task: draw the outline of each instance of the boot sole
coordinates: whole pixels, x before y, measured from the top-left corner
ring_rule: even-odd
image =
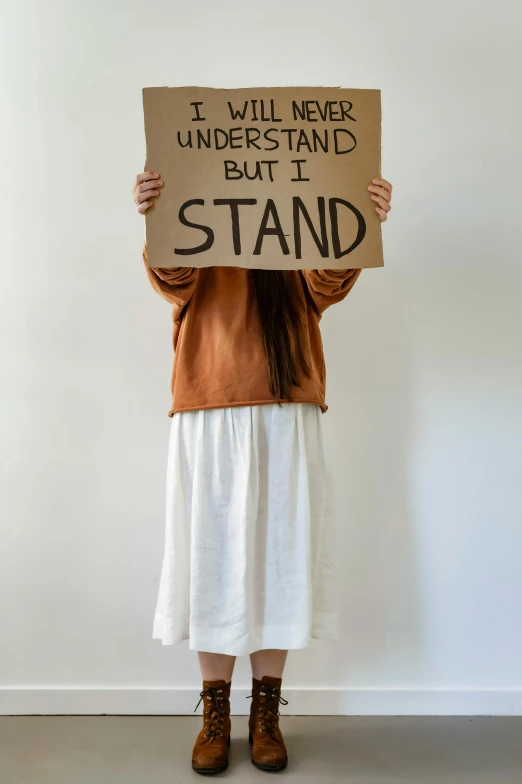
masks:
[[[228,759],[225,764],[220,766],[208,767],[196,767],[192,762],[192,769],[196,772],[203,775],[213,775],[221,773],[225,771],[228,767]],[[230,748],[230,734],[227,741],[227,747]]]
[[[288,757],[283,763],[276,765],[268,765],[264,763],[260,763],[256,761],[252,756],[251,761],[254,766],[263,771],[268,772],[278,772],[283,770],[287,767]],[[251,733],[249,733],[249,743],[253,746],[253,738]]]

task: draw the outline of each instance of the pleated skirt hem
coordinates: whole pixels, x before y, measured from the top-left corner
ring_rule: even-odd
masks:
[[[272,649],[289,650],[308,648],[312,639],[318,639],[334,641],[339,640],[339,625],[337,616],[330,614],[326,617],[317,614],[311,624],[303,624],[292,627],[269,626],[265,624],[262,628],[254,629],[249,634],[239,634],[234,629],[214,628],[207,626],[203,628],[177,629],[170,624],[167,619],[156,616],[152,637],[161,641],[163,646],[171,646],[187,641],[190,650],[237,656],[248,655],[260,650]]]

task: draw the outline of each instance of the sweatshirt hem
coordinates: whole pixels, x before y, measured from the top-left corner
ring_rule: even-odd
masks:
[[[319,406],[324,414],[329,409],[325,402],[315,399],[304,399],[284,401],[280,401],[273,399],[257,400],[253,401],[249,400],[234,402],[228,402],[219,404],[215,403],[203,405],[179,406],[175,406],[170,409],[168,413],[168,417],[173,417],[177,413],[192,411],[245,406],[266,405],[277,403],[297,403],[299,404],[304,403],[315,404]]]

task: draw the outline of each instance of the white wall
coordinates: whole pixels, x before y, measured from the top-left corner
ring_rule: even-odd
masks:
[[[1,5],[2,136],[1,318],[2,428],[0,710],[181,710],[176,689],[184,687],[188,711],[200,679],[196,657],[184,645],[165,649],[150,637],[162,550],[171,349],[170,309],[147,284],[140,256],[144,225],[131,204],[130,184],[144,162],[142,86],[197,84],[217,86],[337,84],[383,90],[383,174],[396,185],[392,218],[384,228],[386,268],[365,271],[348,300],[328,313],[323,323],[329,373],[327,426],[337,486],[339,539],[343,562],[342,642],[319,642],[290,657],[285,682],[296,698],[288,709],[333,712],[522,712],[521,535],[521,286],[520,3],[502,0],[486,7],[474,2],[395,2],[202,0],[198,2],[21,0]],[[246,690],[249,680],[248,660],[239,660],[233,682]]]

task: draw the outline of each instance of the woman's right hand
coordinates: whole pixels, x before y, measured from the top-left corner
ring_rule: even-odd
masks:
[[[153,199],[160,194],[160,188],[164,185],[159,174],[154,172],[144,172],[137,175],[132,191],[134,201],[140,214],[144,214],[154,203]]]

